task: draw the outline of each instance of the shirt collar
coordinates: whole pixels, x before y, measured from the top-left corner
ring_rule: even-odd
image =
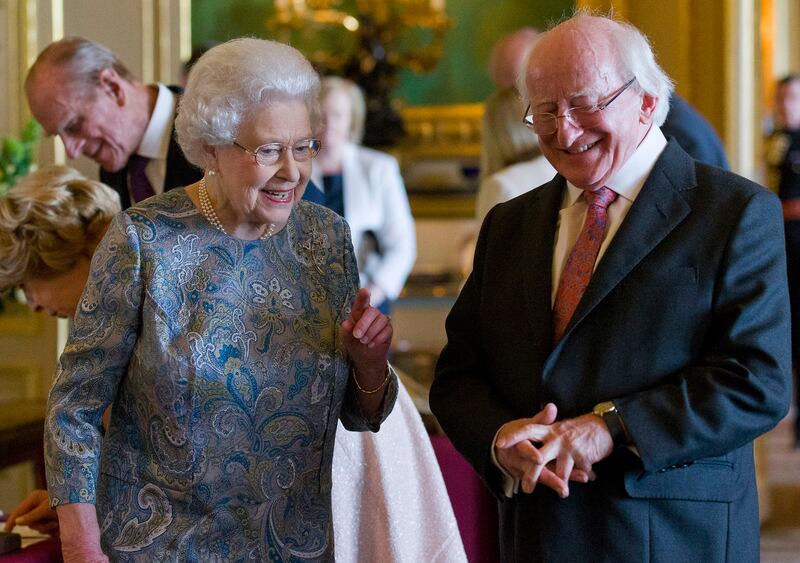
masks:
[[[667,144],[666,139],[659,127],[653,125],[634,152],[618,171],[612,177],[606,185],[620,196],[633,202],[636,198],[657,161]],[[568,194],[565,207],[572,206],[585,191],[567,181]]]
[[[165,160],[168,152],[174,116],[176,97],[165,85],[159,83],[157,97],[155,105],[141,142],[136,151],[138,155],[149,158]]]

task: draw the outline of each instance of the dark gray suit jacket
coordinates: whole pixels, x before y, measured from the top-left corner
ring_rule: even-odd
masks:
[[[500,500],[502,558],[506,561],[737,561],[757,561],[759,554],[757,503],[751,442],[778,422],[787,413],[790,386],[789,315],[781,211],[777,198],[744,178],[694,161],[674,141],[670,141],[603,257],[560,343],[552,346],[551,269],[554,237],[565,180],[561,177],[493,209],[484,222],[476,249],[474,268],[447,320],[448,342],[439,359],[430,398],[433,411],[456,447],[464,454]],[[507,499],[501,496],[499,473],[489,458],[494,436],[503,423],[535,414],[550,400],[559,407],[559,418],[577,417],[606,399],[615,401],[641,457],[622,447],[594,467],[598,480],[588,484],[571,484],[569,498],[562,499],[545,487]]]

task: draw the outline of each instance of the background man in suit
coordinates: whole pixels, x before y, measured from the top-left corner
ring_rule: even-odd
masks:
[[[26,96],[33,115],[42,125],[47,135],[60,135],[70,159],[84,155],[100,164],[100,179],[118,191],[123,209],[138,201],[173,188],[190,184],[200,179],[203,173],[187,162],[175,139],[173,124],[180,88],[158,84],[146,85],[136,80],[116,54],[102,44],[80,37],[68,37],[53,43],[43,50],[30,70],[25,83]]]
[[[728,170],[730,169],[728,161],[721,140],[712,126],[705,117],[685,100],[673,92],[670,101],[670,109],[666,119],[661,128],[664,135],[674,137],[685,151],[696,160]]]
[[[473,270],[447,320],[448,342],[438,362],[430,400],[434,412],[457,448],[468,458],[500,501],[502,552],[505,561],[758,561],[759,555],[758,513],[751,441],[778,422],[788,409],[790,363],[788,302],[780,204],[773,195],[745,179],[693,160],[673,141],[668,143],[658,127],[664,119],[672,83],[656,63],[646,38],[631,25],[581,13],[544,34],[532,48],[519,86],[532,107],[525,119],[539,136],[542,151],[560,175],[541,187],[492,209],[485,219],[477,245]]]

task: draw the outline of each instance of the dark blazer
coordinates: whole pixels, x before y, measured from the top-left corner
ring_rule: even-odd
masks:
[[[673,140],[666,147],[600,263],[560,343],[552,346],[551,269],[554,238],[565,181],[561,176],[537,189],[495,207],[484,221],[476,247],[474,268],[446,321],[448,341],[439,359],[430,398],[432,410],[457,448],[465,455],[499,499],[503,561],[737,561],[759,560],[759,524],[751,441],[777,423],[787,413],[790,386],[789,315],[781,211],[777,197],[741,177],[694,161]],[[534,415],[550,400],[557,405],[559,418],[576,417],[604,400],[615,400],[640,456],[623,447],[595,466],[597,480],[588,484],[571,484],[567,500],[541,485],[531,494],[519,493],[510,499],[502,497],[499,473],[489,457],[495,433],[504,422]]]
[[[164,186],[164,191],[189,185],[201,179],[203,175],[203,171],[187,161],[182,150],[178,144],[173,125],[167,156],[167,162]],[[131,202],[128,187],[128,165],[116,172],[109,172],[100,168],[100,180],[114,189],[119,193],[122,209],[130,208]],[[178,96],[182,94],[182,89],[176,86],[169,86],[170,90]]]

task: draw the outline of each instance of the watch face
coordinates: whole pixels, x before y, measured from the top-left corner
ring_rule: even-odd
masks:
[[[597,404],[594,408],[592,413],[600,415],[610,412],[616,411],[616,408],[613,402],[608,401]]]

